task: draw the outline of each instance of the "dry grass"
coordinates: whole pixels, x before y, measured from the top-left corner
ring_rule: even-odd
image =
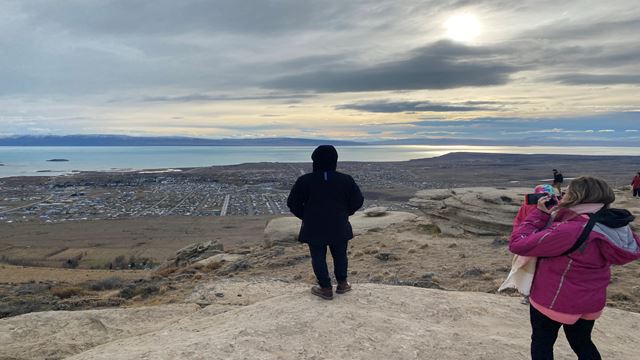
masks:
[[[58,286],[60,287],[55,287],[50,290],[52,295],[53,295],[61,299],[65,299],[77,296],[81,296],[86,294],[86,290],[79,287],[68,287]]]
[[[49,268],[47,267],[30,267],[7,265],[0,265],[0,284],[5,284],[10,283],[15,284],[28,283],[36,281],[49,282],[47,281],[58,282],[63,282],[75,285],[91,281],[97,281],[116,276],[124,280],[130,280],[147,278],[151,275],[151,271],[139,270],[98,270],[76,269]]]

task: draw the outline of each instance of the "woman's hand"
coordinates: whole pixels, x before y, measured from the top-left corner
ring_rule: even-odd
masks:
[[[551,197],[548,195],[539,199],[539,200],[537,203],[537,208],[542,211],[548,214],[551,214],[552,210],[552,209],[547,208],[547,207],[546,203],[551,200]]]

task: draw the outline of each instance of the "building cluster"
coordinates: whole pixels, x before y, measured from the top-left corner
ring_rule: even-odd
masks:
[[[0,223],[26,222],[31,221],[56,222],[158,216],[252,216],[289,214],[286,202],[289,190],[298,175],[305,172],[301,167],[279,164],[271,168],[263,164],[257,164],[256,168],[235,168],[211,175],[199,173],[189,174],[162,174],[136,173],[98,175],[94,173],[75,175],[71,178],[55,177],[40,183],[31,181],[27,186],[19,181],[0,181]],[[383,190],[392,187],[404,186],[413,188],[420,186],[414,176],[403,170],[392,170],[372,164],[349,164],[343,171],[350,172],[363,188]],[[390,207],[407,208],[406,204],[398,203]],[[368,200],[364,206],[377,205],[376,201]]]

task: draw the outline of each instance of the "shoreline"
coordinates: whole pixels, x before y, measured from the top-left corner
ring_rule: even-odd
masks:
[[[187,171],[238,166],[249,166],[257,164],[266,164],[270,165],[281,164],[304,165],[310,164],[310,161],[269,161],[267,162],[242,162],[229,164],[202,166],[196,166],[178,167],[174,166],[147,168],[124,168],[97,170],[83,170],[75,169],[67,171],[62,171],[47,169],[37,170],[32,174],[25,174],[4,176],[0,175],[0,180],[10,180],[14,181],[23,178],[27,178],[32,180],[40,178],[57,178],[70,176],[105,175],[109,176],[130,174],[137,173],[144,175],[155,174],[172,174],[187,173]],[[457,152],[453,151],[442,155],[436,156],[394,161],[385,160],[379,161],[351,161],[347,160],[339,162],[345,164],[364,164],[368,163],[375,164],[408,164],[416,162],[433,160],[449,156],[490,156],[499,160],[499,158],[510,158],[514,156],[535,157],[548,157],[550,161],[571,158],[578,160],[601,159],[609,158],[616,159],[632,159],[637,158],[640,167],[640,155],[620,155],[616,154],[596,155],[588,154],[584,155],[570,154],[523,153],[507,153],[485,152],[463,151]]]

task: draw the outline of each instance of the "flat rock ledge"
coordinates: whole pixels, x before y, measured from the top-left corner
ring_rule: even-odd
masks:
[[[156,330],[137,335],[124,332],[117,338],[107,338],[106,334],[122,329],[120,323],[131,322],[126,313],[136,309],[100,310],[117,314],[118,321],[96,326],[91,336],[87,335],[87,324],[70,322],[70,316],[87,317],[87,311],[46,313],[46,322],[35,323],[29,320],[42,314],[29,314],[0,321],[0,358],[17,359],[34,359],[55,358],[63,344],[67,344],[65,355],[75,351],[74,360],[101,359],[230,359],[364,359],[368,360],[411,359],[485,359],[500,360],[529,359],[530,332],[527,307],[520,304],[518,298],[481,293],[455,292],[409,287],[372,284],[355,284],[352,292],[338,296],[332,301],[325,301],[311,295],[306,284],[294,284],[289,287],[278,286],[282,291],[255,297],[258,301],[245,306],[224,305],[227,296],[219,298],[222,303],[216,303],[195,312],[190,309],[177,314],[178,321],[166,317]],[[607,308],[602,318],[597,321],[593,338],[605,359],[637,359],[637,336],[640,332],[640,314]],[[556,359],[576,359],[561,335],[556,345]],[[230,295],[249,286],[239,281],[232,289],[228,283],[223,291]],[[253,284],[252,291],[271,287],[267,281],[260,286]],[[50,330],[33,333],[43,323]],[[149,322],[160,317],[138,318],[139,322]],[[211,291],[223,290],[212,285]]]

